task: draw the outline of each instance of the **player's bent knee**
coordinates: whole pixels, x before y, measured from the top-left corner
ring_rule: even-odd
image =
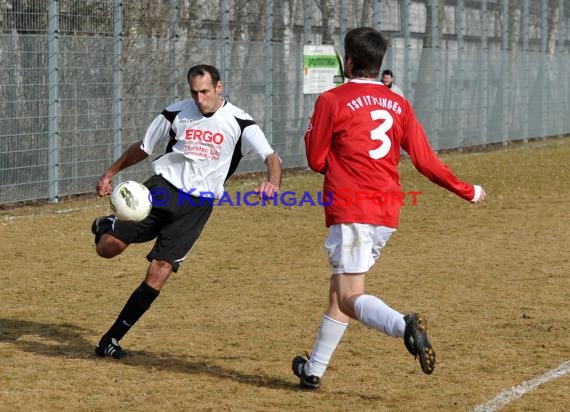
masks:
[[[352,315],[351,314],[351,312],[354,312],[353,308],[350,308],[345,301],[340,301],[339,304],[339,308],[342,313],[348,316]]]
[[[110,259],[116,256],[121,252],[119,250],[118,252],[115,248],[111,248],[106,245],[97,245],[96,249],[96,253],[101,257],[108,259]]]
[[[346,295],[340,297],[339,299],[338,306],[342,313],[351,318],[356,319],[356,316],[354,306],[355,301],[359,294],[358,294],[350,296]]]
[[[120,253],[128,246],[121,241],[111,236],[104,235],[99,241],[96,246],[96,253],[101,257],[109,259],[114,257],[120,254]]]

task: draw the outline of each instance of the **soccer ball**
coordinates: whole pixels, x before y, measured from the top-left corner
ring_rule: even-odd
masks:
[[[144,220],[149,214],[152,207],[152,201],[150,193],[147,187],[140,183],[135,181],[124,181],[114,188],[110,198],[110,206],[117,218],[121,220],[138,222]]]

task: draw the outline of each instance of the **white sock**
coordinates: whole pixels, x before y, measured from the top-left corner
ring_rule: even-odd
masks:
[[[322,377],[334,352],[344,333],[347,328],[348,323],[341,322],[334,319],[325,314],[322,320],[318,336],[311,353],[309,361],[305,365],[305,373],[310,376]]]
[[[405,326],[403,315],[393,309],[376,297],[371,295],[361,295],[356,299],[354,307],[357,319],[367,326],[394,337],[404,337]]]

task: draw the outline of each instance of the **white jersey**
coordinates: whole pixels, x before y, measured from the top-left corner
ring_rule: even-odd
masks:
[[[403,91],[396,85],[392,83],[391,87],[390,88],[393,92],[403,97],[404,97]]]
[[[243,155],[255,153],[264,161],[270,154],[274,152],[261,129],[247,113],[227,101],[211,116],[202,116],[192,98],[171,105],[155,118],[148,128],[140,149],[151,155],[156,146],[168,139],[166,153],[153,161],[153,170],[176,187],[189,194],[198,196],[200,192],[211,193],[217,198],[222,196],[224,189],[224,183],[235,171]]]

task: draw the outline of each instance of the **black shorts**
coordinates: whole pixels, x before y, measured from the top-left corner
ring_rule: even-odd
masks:
[[[172,266],[173,271],[177,272],[180,265],[198,238],[210,216],[213,208],[212,202],[207,199],[190,196],[173,186],[160,175],[152,175],[144,184],[150,191],[153,197],[153,206],[148,217],[140,222],[127,222],[118,220],[114,223],[113,228],[109,233],[127,244],[147,242],[156,238],[154,246],[147,257],[150,262],[154,259],[169,262]]]

